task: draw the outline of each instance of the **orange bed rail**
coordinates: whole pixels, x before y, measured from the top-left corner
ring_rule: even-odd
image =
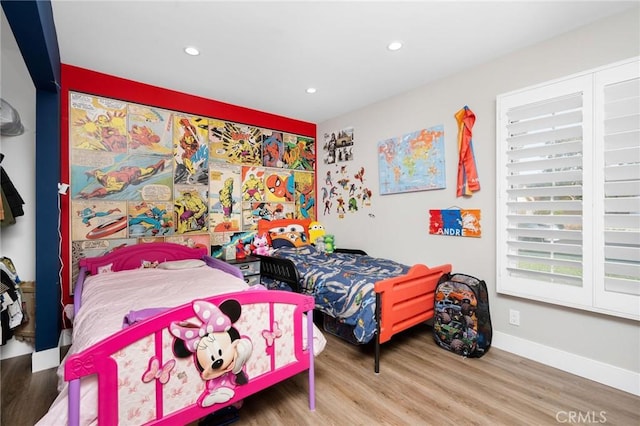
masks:
[[[452,268],[450,264],[430,268],[422,264],[416,264],[409,270],[407,274],[379,281],[375,285],[377,307],[378,329],[376,335],[375,360],[375,372],[379,373],[380,344],[389,341],[393,335],[432,318],[434,314],[434,305],[435,289],[441,276],[446,273],[451,272]]]

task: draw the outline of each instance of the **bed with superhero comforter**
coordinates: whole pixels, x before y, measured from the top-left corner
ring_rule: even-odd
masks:
[[[325,314],[325,329],[353,343],[363,344],[376,340],[375,371],[379,372],[379,345],[391,339],[393,335],[433,317],[435,287],[442,274],[452,271],[450,264],[430,268],[422,264],[409,266],[391,260],[369,256],[360,250],[338,250],[333,253],[327,253],[310,244],[303,244],[307,237],[302,230],[307,222],[292,220],[290,224],[277,223],[273,228],[267,223],[259,224],[259,234],[266,228],[274,248],[269,256],[261,256],[261,280],[268,288],[293,291],[314,296],[315,309]],[[283,234],[295,244],[275,246],[274,242]]]
[[[340,252],[328,254],[317,250],[315,246],[310,245],[298,249],[284,247],[276,250],[271,256],[291,260],[296,266],[300,276],[299,291],[314,296],[317,309],[331,317],[339,319],[344,324],[353,326],[353,340],[358,343],[367,343],[375,336],[377,325],[375,313],[375,283],[384,279],[407,274],[411,267],[386,259]],[[286,289],[281,282],[265,280],[266,285],[271,288]]]

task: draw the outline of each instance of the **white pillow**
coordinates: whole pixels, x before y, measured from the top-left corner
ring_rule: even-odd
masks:
[[[97,269],[97,274],[108,273],[112,272],[113,263],[110,263],[110,264],[102,266],[99,266]]]
[[[176,270],[181,269],[188,269],[201,267],[206,265],[206,262],[200,259],[184,259],[186,260],[167,261],[159,264],[157,267],[159,269]]]

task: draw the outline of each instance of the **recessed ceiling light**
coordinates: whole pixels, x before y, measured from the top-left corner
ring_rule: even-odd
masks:
[[[311,87],[306,89],[306,93],[311,94],[316,93],[316,88]]]
[[[192,56],[196,56],[200,54],[199,50],[196,48],[191,46],[184,48],[185,53]]]
[[[387,46],[388,50],[395,51],[396,51],[402,48],[402,43],[398,41],[393,41],[395,42],[392,42]]]

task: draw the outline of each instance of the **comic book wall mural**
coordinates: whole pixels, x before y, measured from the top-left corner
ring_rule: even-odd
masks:
[[[193,246],[217,247],[246,240],[254,233],[258,219],[301,218],[315,219],[315,139],[208,117],[197,116],[70,91],[69,120],[71,223],[73,271],[77,270],[76,260],[82,256],[99,256],[119,247],[158,239]]]

